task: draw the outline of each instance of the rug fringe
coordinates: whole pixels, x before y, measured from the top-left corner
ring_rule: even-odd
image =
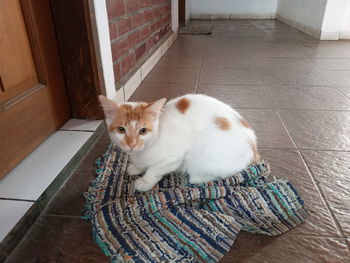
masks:
[[[110,144],[109,145],[107,149],[103,155],[95,161],[96,168],[95,169],[96,178],[91,181],[89,186],[88,191],[83,194],[86,201],[84,207],[83,212],[84,210],[84,216],[81,216],[81,218],[87,221],[91,219],[93,208],[92,210],[94,204],[98,202],[101,202],[101,200],[97,200],[97,194],[100,190],[101,188],[101,184],[103,177],[103,173],[105,170],[106,164],[106,160],[109,156],[112,150],[113,146],[114,145]]]

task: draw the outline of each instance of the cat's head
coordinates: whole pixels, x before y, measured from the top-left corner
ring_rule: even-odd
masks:
[[[113,101],[108,99],[104,96],[100,94],[99,99],[104,111],[108,131],[112,142],[120,147],[124,151],[128,153],[132,153],[140,151],[158,135],[158,120],[162,109],[166,101],[164,98],[151,103],[139,102],[131,102],[123,104],[119,104]]]

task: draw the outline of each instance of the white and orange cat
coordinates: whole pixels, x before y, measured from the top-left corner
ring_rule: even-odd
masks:
[[[258,162],[260,158],[257,150],[255,133],[242,116],[228,105],[214,98],[203,95],[188,94],[171,100],[165,104],[166,99],[161,99],[152,103],[136,102],[130,102],[119,104],[101,95],[100,100],[105,114],[108,131],[112,142],[130,155],[131,162],[127,171],[131,175],[145,174],[135,181],[135,188],[140,191],[148,191],[159,182],[164,175],[179,170],[188,174],[190,183],[202,183],[231,176],[240,171],[252,163]]]

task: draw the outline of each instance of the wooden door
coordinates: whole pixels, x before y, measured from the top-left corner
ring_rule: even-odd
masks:
[[[61,69],[49,0],[0,0],[0,178],[4,176],[51,134],[70,118],[70,110]]]

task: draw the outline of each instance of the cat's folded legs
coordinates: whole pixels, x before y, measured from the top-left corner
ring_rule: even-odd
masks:
[[[134,164],[130,163],[128,166],[127,171],[129,175],[134,176],[132,175],[137,175],[142,174],[145,170],[146,169],[141,169],[135,166]]]
[[[140,178],[135,181],[135,189],[139,191],[146,191],[150,190],[161,180],[163,176],[169,173],[176,171],[181,165],[181,161],[176,161],[169,163],[169,162],[156,165],[152,166],[153,167],[148,168],[144,176]]]

